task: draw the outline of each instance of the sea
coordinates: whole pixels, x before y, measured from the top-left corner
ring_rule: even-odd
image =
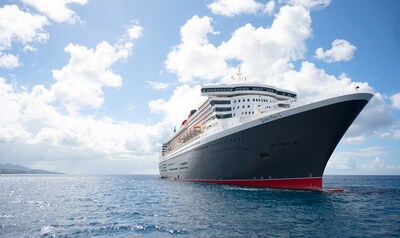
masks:
[[[260,189],[177,181],[164,180],[155,175],[119,175],[97,176],[47,175],[0,175],[0,237],[400,237],[400,176],[324,176],[324,187],[328,189],[341,188],[344,192],[320,191],[302,191],[275,189]]]

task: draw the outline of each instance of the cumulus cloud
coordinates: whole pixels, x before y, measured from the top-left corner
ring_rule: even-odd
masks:
[[[147,156],[155,157],[160,146],[158,142],[165,132],[166,128],[164,124],[147,125],[116,121],[108,117],[97,118],[92,116],[70,115],[65,115],[58,111],[51,103],[54,99],[52,92],[41,85],[37,85],[30,90],[20,89],[0,78],[0,107],[8,112],[0,115],[0,153],[3,159],[13,154],[9,149],[10,145],[15,149],[27,148],[37,156],[40,151],[41,161],[45,160],[64,159],[48,151],[69,151],[63,156],[70,155],[73,160],[85,154],[95,155],[100,158],[107,159],[142,159]],[[22,157],[26,161],[33,155],[28,153],[19,153],[13,157]]]
[[[270,27],[260,27],[256,28],[249,23],[244,26],[239,28],[233,33],[231,38],[227,41],[222,43],[218,48],[226,60],[235,60],[239,61],[244,73],[251,79],[260,82],[266,82],[273,83],[269,80],[276,80],[276,76],[293,68],[289,61],[303,58],[306,50],[305,40],[311,37],[311,19],[308,11],[301,7],[290,7],[286,6],[281,8]]]
[[[348,61],[352,59],[355,51],[358,48],[351,44],[347,41],[342,39],[337,39],[332,42],[332,48],[328,50],[324,51],[323,48],[318,48],[315,53],[315,57],[318,59],[322,60],[329,63],[343,61]]]
[[[142,34],[143,29],[144,28],[137,24],[139,23],[134,21],[133,23],[127,30],[128,35],[130,39],[135,40],[141,37],[143,33]]]
[[[44,29],[45,26],[49,24],[45,16],[35,15],[28,12],[21,11],[17,5],[6,5],[0,8],[0,68],[12,69],[21,66],[22,63],[17,55],[2,52],[12,48],[13,43],[21,43],[27,51],[35,49],[27,44],[44,42],[48,40],[48,33]]]
[[[53,77],[57,82],[50,88],[55,98],[61,100],[66,106],[70,113],[76,113],[81,107],[88,106],[95,108],[99,108],[103,104],[104,98],[102,87],[120,87],[123,79],[112,71],[111,66],[116,62],[120,60],[125,59],[128,55],[127,51],[130,51],[130,48],[126,48],[118,49],[107,42],[100,42],[95,49],[89,49],[83,46],[70,44],[64,49],[71,57],[67,65],[61,69],[52,71]]]
[[[274,13],[275,5],[275,1],[273,0],[271,0],[266,3],[264,11],[269,15],[272,15],[273,11]]]
[[[190,111],[190,110],[195,109],[202,103],[205,101],[205,97],[201,96],[200,92],[201,87],[198,85],[192,87],[187,84],[184,84],[179,86],[175,89],[171,98],[167,101],[163,99],[154,100],[149,102],[149,107],[152,113],[161,113],[165,116],[164,121],[170,125],[176,125],[185,119]]]
[[[248,14],[254,14],[261,10],[265,9],[266,8],[263,4],[259,3],[254,0],[216,0],[216,1],[208,5],[208,7],[213,13],[230,17],[241,14],[245,13]],[[269,10],[270,9],[272,5],[269,6]]]
[[[212,80],[224,76],[226,73],[227,64],[220,53],[214,45],[209,43],[207,38],[207,34],[217,34],[211,25],[212,19],[206,16],[201,18],[195,15],[181,28],[181,44],[173,48],[173,49],[168,55],[165,63],[167,68],[169,71],[177,74],[180,82],[186,83],[191,81],[195,78],[199,78],[208,80]]]
[[[23,50],[25,53],[30,52],[36,52],[37,50],[38,49],[34,47],[29,45],[25,45],[27,46],[24,46]]]
[[[49,24],[46,17],[38,15],[34,15],[28,12],[21,11],[16,5],[6,5],[0,8],[0,27],[1,31],[0,38],[0,51],[11,48],[12,44],[14,41],[22,44],[26,44],[32,42],[42,42],[47,41],[49,36],[47,32],[45,32],[44,27]]]
[[[396,122],[395,118],[391,111],[390,105],[386,103],[385,97],[377,91],[373,97],[368,104],[363,112],[359,117],[356,122],[360,120],[360,124],[365,125],[361,128],[354,127],[353,129],[358,131],[356,132],[359,133],[363,131],[368,131],[368,128],[370,128],[369,132],[370,131],[379,129],[385,126],[394,126]]]
[[[52,20],[59,23],[62,22],[67,22],[73,24],[81,21],[78,15],[74,11],[69,8],[68,4],[74,4],[85,5],[89,0],[53,0],[49,1],[45,0],[22,0],[23,3],[34,8],[38,11],[44,14]]]
[[[105,41],[101,42],[93,49],[80,45],[70,44],[65,47],[65,51],[71,56],[68,62],[64,67],[52,71],[55,81],[51,86],[35,85],[30,89],[26,87],[20,87],[15,83],[8,83],[4,78],[0,78],[0,107],[8,113],[0,114],[0,153],[2,158],[11,158],[27,162],[32,158],[37,161],[49,165],[46,161],[61,160],[75,160],[79,164],[81,160],[97,158],[122,160],[129,159],[142,159],[146,157],[156,157],[159,146],[158,140],[165,132],[165,125],[161,123],[153,125],[147,125],[118,121],[108,117],[98,117],[91,115],[80,115],[79,110],[83,107],[89,107],[96,108],[101,107],[104,101],[103,87],[121,87],[123,78],[111,70],[115,63],[123,61],[131,54],[134,40],[141,36],[137,35],[133,37],[124,38],[113,45]],[[62,105],[68,110],[69,114],[65,114]]]
[[[352,172],[359,170],[360,164],[364,161],[370,159],[371,157],[382,156],[385,154],[382,147],[367,147],[359,149],[350,151],[335,151],[332,155],[326,167],[326,173],[341,171],[347,171],[346,173]]]
[[[390,97],[392,104],[393,107],[399,110],[400,110],[400,93],[397,93],[395,94]]]
[[[20,66],[19,57],[11,54],[3,54],[1,51],[0,54],[0,66],[1,68],[5,68],[10,69],[15,68]]]
[[[133,40],[138,39],[141,35],[141,31],[142,27],[135,25],[127,29],[128,38],[121,38],[118,43],[112,45],[105,41],[98,43],[95,49],[89,49],[84,46],[70,44],[63,49],[70,54],[70,58],[68,64],[60,69],[52,70],[53,77],[57,82],[53,84],[50,91],[53,95],[54,99],[59,100],[63,103],[70,114],[77,114],[82,107],[87,107],[98,108],[104,104],[104,96],[103,87],[121,87],[122,83],[122,77],[112,71],[112,67],[114,63],[125,60],[131,54],[133,46]],[[136,35],[131,36],[133,29],[137,29]]]
[[[168,55],[166,62],[166,66],[169,71],[177,74],[180,82],[189,82],[195,79],[210,81],[223,78],[227,81],[235,70],[229,63],[232,60],[240,62],[240,65],[243,70],[251,79],[259,81],[268,81],[276,78],[276,75],[281,74],[293,68],[289,61],[303,58],[307,49],[304,41],[311,36],[311,19],[308,11],[301,7],[296,6],[292,7],[286,6],[281,8],[270,27],[260,27],[256,28],[250,24],[241,27],[233,32],[232,37],[227,41],[218,46],[209,43],[207,37],[209,33],[215,33],[211,24],[212,20],[208,17],[201,18],[197,16],[192,17],[181,29],[181,44],[175,47]]]
[[[309,10],[320,9],[325,7],[329,5],[331,1],[332,0],[289,0],[287,1],[289,5],[294,5],[301,6]]]
[[[376,158],[362,165],[361,166],[362,169],[369,171],[383,171],[387,172],[394,171],[398,172],[400,170],[400,166],[391,165],[386,163],[385,160],[379,157],[376,157]]]

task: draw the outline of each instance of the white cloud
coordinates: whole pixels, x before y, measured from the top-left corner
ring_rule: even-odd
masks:
[[[363,92],[373,92],[373,90],[367,83],[359,82],[352,82],[350,78],[343,74],[338,77],[336,77],[327,73],[322,69],[317,68],[313,63],[307,61],[303,61],[299,71],[292,69],[285,72],[279,77],[278,77],[273,81],[275,85],[285,88],[289,88],[297,92],[299,96],[298,98],[300,104],[307,103],[324,99],[335,96],[352,93],[356,92],[356,87],[359,87],[358,91]]]
[[[386,163],[383,158],[377,157],[375,159],[371,160],[371,161],[361,165],[360,168],[369,171],[391,171],[400,170],[400,166],[391,165]]]
[[[14,149],[29,150],[34,154],[21,152],[13,156],[26,160],[34,156],[40,155],[40,161],[58,159],[69,160],[68,155],[72,156],[71,160],[82,159],[85,154],[94,155],[100,159],[143,159],[150,156],[155,157],[160,146],[159,140],[166,131],[165,125],[160,123],[150,126],[139,124],[117,121],[107,117],[96,118],[91,116],[64,115],[56,110],[51,104],[53,100],[51,91],[40,85],[36,85],[31,91],[23,90],[18,90],[13,86],[0,77],[0,107],[8,112],[0,115],[0,149],[2,156],[13,152],[6,149],[12,144]],[[64,151],[63,157],[46,151]]]
[[[126,53],[122,53],[115,47],[106,42],[100,42],[95,49],[89,49],[83,46],[69,44],[64,50],[72,56],[67,65],[60,70],[52,70],[53,76],[57,81],[52,87],[51,90],[55,98],[61,100],[66,106],[70,113],[76,113],[81,107],[86,106],[97,108],[101,106],[104,100],[102,88],[106,86],[111,87],[120,87],[122,83],[122,78],[111,70],[112,64],[127,57]]]
[[[189,82],[195,79],[200,79],[208,81],[224,78],[229,79],[231,74],[236,70],[227,64],[231,60],[236,60],[241,62],[241,67],[246,74],[253,80],[260,81],[269,81],[276,78],[276,76],[293,68],[289,61],[303,58],[306,49],[305,40],[311,37],[311,19],[308,11],[301,7],[290,7],[286,6],[281,8],[275,19],[270,27],[260,27],[256,28],[249,24],[239,28],[235,31],[230,39],[219,46],[216,46],[208,42],[207,33],[214,33],[211,19],[207,17],[200,18],[197,16],[192,17],[181,29],[181,38],[182,42],[169,53],[166,62],[167,69],[172,72],[177,74],[180,82]]]
[[[113,72],[112,68],[115,63],[126,60],[131,53],[133,45],[132,40],[137,39],[140,35],[122,38],[116,44],[112,45],[104,41],[100,43],[93,49],[78,45],[70,44],[64,50],[71,55],[69,61],[64,67],[52,71],[55,82],[47,88],[42,85],[34,85],[31,90],[15,83],[7,83],[5,79],[0,78],[0,107],[7,112],[0,115],[0,153],[2,158],[9,158],[27,165],[32,158],[39,164],[50,166],[55,159],[60,163],[69,163],[69,171],[74,170],[73,164],[78,165],[84,160],[103,160],[103,165],[105,160],[145,160],[150,157],[156,158],[160,145],[159,140],[165,131],[165,125],[161,123],[153,125],[147,125],[116,121],[108,117],[84,116],[78,114],[80,108],[87,106],[97,108],[101,106],[104,100],[103,87],[121,87],[123,77]],[[66,107],[71,114],[63,114],[63,108],[59,105]],[[31,50],[30,46],[26,44],[27,51]],[[33,38],[23,42],[32,42]],[[125,35],[128,36],[130,28]],[[75,161],[73,163],[64,161]]]
[[[77,114],[82,107],[88,106],[94,108],[98,108],[104,104],[104,96],[103,87],[121,87],[122,83],[121,76],[113,72],[112,67],[114,63],[125,60],[131,53],[133,46],[132,40],[138,39],[141,35],[142,27],[135,25],[127,30],[128,38],[121,38],[117,44],[112,45],[104,41],[98,44],[95,49],[89,49],[84,46],[69,44],[64,50],[71,55],[68,64],[60,69],[52,70],[53,78],[58,81],[52,85],[50,90],[54,98],[63,102],[70,114]],[[134,34],[132,29],[138,30]]]
[[[208,42],[207,37],[207,33],[216,34],[211,25],[212,20],[208,17],[199,18],[196,14],[181,28],[181,44],[175,47],[168,55],[165,63],[168,70],[178,75],[179,81],[184,83],[192,81],[195,78],[199,78],[208,80],[212,80],[224,76],[226,73],[226,69],[227,65],[222,56],[218,51],[216,47]]]
[[[34,42],[42,42],[47,41],[48,37],[48,33],[45,32],[43,28],[49,24],[46,17],[38,15],[32,15],[31,13],[22,11],[15,5],[4,5],[0,10],[0,27],[1,31],[0,38],[0,51],[11,48],[13,41],[23,44]]]
[[[127,30],[129,38],[133,40],[140,38],[142,35],[143,27],[139,26],[137,22],[133,22],[132,26],[130,26]]]
[[[275,1],[273,0],[271,0],[266,3],[264,11],[269,15],[272,15],[273,11],[274,13],[275,5]]]
[[[169,84],[168,83],[164,83],[151,81],[147,81],[147,82],[152,89],[161,90],[168,88]]]
[[[398,174],[400,171],[400,166],[389,162],[386,162],[384,158],[387,156],[388,152],[386,148],[378,146],[371,146],[350,151],[340,152],[334,152],[332,156],[328,162],[326,169],[327,174],[391,174]]]
[[[36,52],[37,50],[38,49],[34,47],[29,45],[25,45],[27,46],[24,46],[23,50],[25,53],[28,52]]]
[[[329,5],[331,1],[332,0],[288,0],[289,5],[301,6],[309,10],[320,9],[325,7]]]
[[[201,18],[196,15],[189,19],[185,25],[181,27],[181,32],[180,30],[181,35],[182,43],[189,44],[203,45],[208,43],[207,36],[207,34],[211,33],[212,34],[217,34],[219,33],[214,31],[212,26],[211,25],[212,19],[206,16]]]
[[[201,87],[198,85],[191,88],[188,84],[184,84],[179,86],[175,89],[171,98],[167,102],[163,99],[154,100],[149,102],[149,107],[152,113],[163,113],[165,116],[164,121],[170,125],[177,125],[185,119],[186,119],[189,112],[193,109],[197,109],[207,98],[201,96],[200,89]]]
[[[400,110],[400,93],[397,93],[395,94],[390,97],[392,104],[393,107],[399,110]]]
[[[340,39],[335,39],[332,43],[332,48],[328,50],[324,51],[323,48],[318,48],[315,53],[315,57],[319,59],[329,63],[341,61],[348,61],[352,59],[355,51],[358,48],[353,45],[348,42],[348,41]]]
[[[10,69],[15,68],[20,66],[19,57],[11,54],[3,54],[1,51],[0,53],[0,68],[5,68]]]
[[[254,14],[261,10],[262,10],[266,7],[263,4],[259,3],[254,0],[216,0],[216,1],[208,5],[208,7],[213,13],[230,17],[241,14],[245,13],[248,14]]]
[[[396,120],[390,111],[391,111],[390,107],[385,101],[383,97],[380,93],[374,93],[374,96],[367,105],[354,122],[345,136],[345,142],[353,143],[362,142],[366,139],[377,134],[380,135],[385,128],[396,125]]]
[[[329,161],[326,168],[327,173],[334,172],[338,172],[340,173],[346,171],[353,173],[358,173],[366,167],[365,163],[369,163],[370,159],[375,157],[376,158],[386,155],[384,148],[375,146],[367,147],[352,151],[338,152],[334,152]]]
[[[74,24],[81,21],[74,11],[71,10],[68,5],[73,4],[85,5],[89,0],[53,0],[49,1],[45,0],[22,0],[23,3],[33,7],[40,12],[44,14],[54,21],[59,23],[62,22],[66,22]]]
[[[233,33],[231,39],[221,44],[218,49],[226,60],[238,60],[241,64],[241,68],[248,78],[260,82],[267,82],[272,85],[271,80],[276,81],[276,76],[293,68],[289,61],[303,58],[306,50],[305,40],[311,37],[311,19],[308,11],[301,7],[290,7],[286,6],[281,8],[270,27],[260,27],[256,28],[249,24],[239,28]]]

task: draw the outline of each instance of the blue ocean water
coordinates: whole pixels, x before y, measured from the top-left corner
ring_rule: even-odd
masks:
[[[400,176],[324,176],[324,187],[346,189],[341,193],[246,188],[218,185],[161,180],[156,176],[127,175],[123,176],[68,176],[64,175],[46,176],[10,176],[1,175],[0,180],[0,237],[195,237],[347,237],[400,237]]]

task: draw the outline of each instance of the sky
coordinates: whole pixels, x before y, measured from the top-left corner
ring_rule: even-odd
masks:
[[[354,92],[357,85],[362,92],[370,92],[375,95],[347,132],[330,159],[324,174],[400,174],[400,0],[366,0],[361,2],[353,0],[269,0],[265,1],[245,0],[171,0],[167,1],[157,0],[138,1],[128,0],[2,0],[0,7],[0,162],[74,174],[158,174],[158,154],[163,144],[191,110],[198,107],[204,99],[200,94],[201,84],[233,83],[230,78],[239,68],[249,81],[271,85],[297,92],[299,105]]]

